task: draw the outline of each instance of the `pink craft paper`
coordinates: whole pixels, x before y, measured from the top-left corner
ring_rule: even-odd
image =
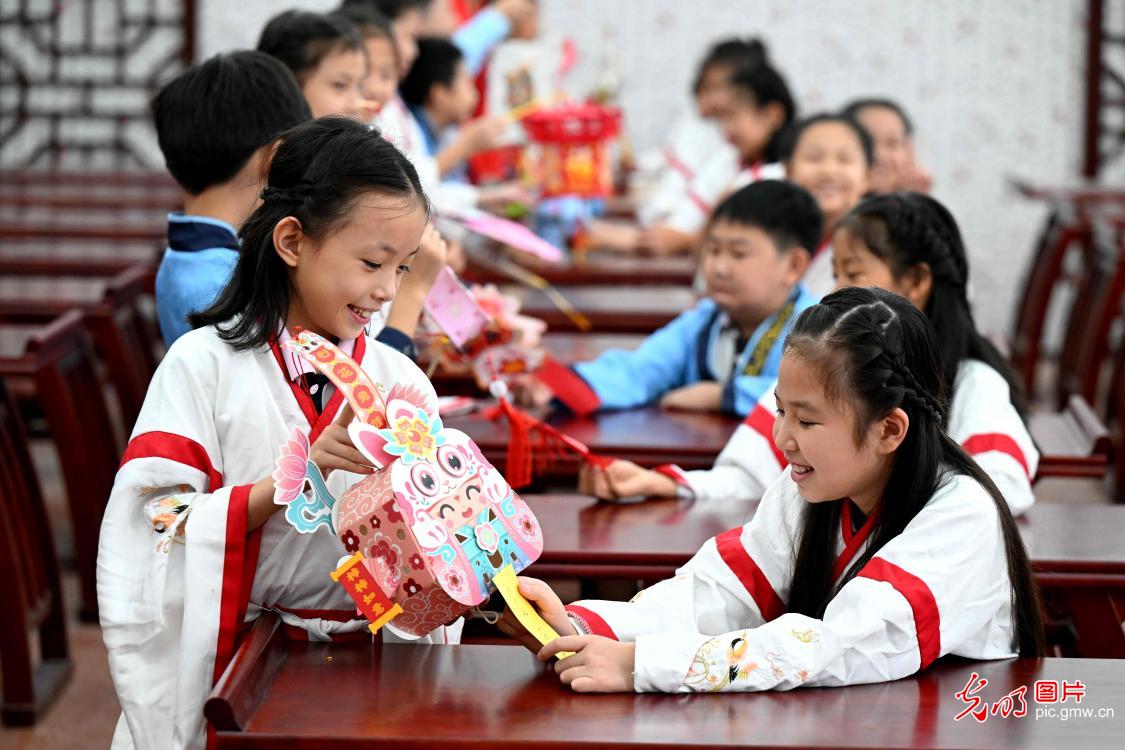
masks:
[[[563,251],[540,237],[522,224],[488,214],[479,214],[463,219],[465,227],[471,231],[532,255],[548,263],[560,263],[564,258]]]
[[[461,282],[453,271],[448,267],[444,267],[424,301],[424,310],[456,347],[460,348],[468,341],[480,334],[485,325],[489,323],[490,318],[479,306],[471,293]]]

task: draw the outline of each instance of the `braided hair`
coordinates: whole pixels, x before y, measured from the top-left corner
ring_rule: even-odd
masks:
[[[832,575],[843,501],[806,504],[787,609],[820,619],[834,594],[856,575],[881,548],[900,534],[953,474],[964,474],[976,480],[989,494],[999,517],[1005,544],[1019,652],[1026,655],[1040,655],[1043,645],[1041,606],[1027,555],[1010,511],[999,490],[972,458],[946,435],[943,427],[948,401],[937,337],[923,314],[904,298],[882,289],[843,288],[800,314],[786,342],[785,356],[797,356],[816,371],[830,401],[850,404],[856,414],[856,442],[861,441],[872,423],[901,408],[909,419],[908,431],[896,451],[892,470],[878,507],[878,516],[869,545],[836,583]]]
[[[1007,381],[1012,404],[1022,416],[1027,410],[1022,388],[1006,359],[977,329],[968,297],[968,263],[966,250],[958,227],[952,215],[941,203],[926,195],[910,192],[899,192],[866,197],[840,220],[838,227],[860,242],[874,255],[887,265],[896,281],[923,263],[930,268],[932,289],[924,311],[937,333],[942,350],[946,383],[952,388],[960,364],[966,359],[976,359],[989,365]]]
[[[299,221],[303,232],[315,242],[322,241],[346,223],[358,198],[370,192],[402,201],[405,209],[421,205],[429,214],[429,207],[414,166],[393,146],[365,125],[349,118],[327,117],[308,122],[283,134],[268,167],[267,184],[261,194],[262,202],[240,228],[241,252],[231,279],[210,307],[188,317],[194,328],[215,324],[220,338],[237,350],[253,349],[266,345],[288,313],[292,290],[289,270],[277,253],[273,241],[274,227],[290,215]]]

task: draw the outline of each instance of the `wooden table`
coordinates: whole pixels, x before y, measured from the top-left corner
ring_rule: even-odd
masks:
[[[686,470],[709,468],[739,423],[736,418],[713,414],[665,411],[656,406],[633,410],[600,412],[586,417],[577,417],[568,413],[557,413],[547,417],[548,423],[589,446],[594,452],[628,460],[647,466],[676,463]],[[503,472],[508,442],[507,420],[490,421],[478,413],[443,419],[445,426],[464,431],[476,442],[490,462]],[[551,476],[575,477],[577,473],[577,459],[569,454],[554,467]]]
[[[592,360],[596,358],[607,350],[616,348],[630,350],[636,349],[647,338],[642,334],[557,332],[544,334],[542,338],[543,349],[561,363],[568,364]],[[430,379],[439,395],[480,395],[481,391],[470,373],[466,372],[452,373],[440,367],[433,374]]]
[[[270,748],[372,750],[387,748],[520,748],[649,748],[758,747],[991,749],[996,748],[1109,748],[1120,744],[1125,714],[1125,673],[1120,662],[1107,660],[1035,659],[983,662],[943,659],[921,674],[892,683],[842,688],[808,689],[779,693],[712,695],[581,695],[568,690],[524,649],[514,646],[441,646],[301,643],[288,641],[272,615],[257,622],[207,702],[205,712],[215,726],[219,749]],[[1112,710],[1117,718],[1035,719],[1034,684],[1035,680],[1082,681],[1086,691],[1081,707]],[[956,697],[975,672],[989,682],[978,695],[990,704],[1023,685],[1027,687],[1027,715],[1022,718],[990,716],[981,724],[971,718],[953,720],[967,705]]]
[[[691,287],[698,262],[694,257],[638,257],[596,251],[556,264],[536,263],[522,257],[518,264],[555,285],[617,286],[622,285],[670,285]],[[468,276],[479,283],[508,283],[512,278],[497,265],[503,254],[495,251],[487,251],[481,254],[470,254]]]
[[[696,304],[698,299],[688,286],[647,286],[643,287],[625,286],[608,287],[602,286],[564,286],[557,288],[574,307],[588,319],[594,332],[635,333],[650,334]],[[503,291],[521,300],[521,313],[544,320],[551,331],[578,331],[576,324],[555,306],[542,291],[515,285],[504,285]]]
[[[606,503],[581,495],[527,495],[523,495],[544,529],[545,548],[531,570],[537,576],[580,579],[625,579],[651,581],[671,577],[710,537],[749,520],[757,506],[756,500],[724,504],[701,504],[667,499],[627,505]],[[1125,615],[1125,507],[1095,504],[1038,503],[1017,521],[1041,588],[1058,615],[1071,618],[1078,637],[1077,654],[1125,659],[1125,639],[1121,625]]]

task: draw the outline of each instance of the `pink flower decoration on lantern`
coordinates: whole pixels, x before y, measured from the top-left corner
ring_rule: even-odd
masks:
[[[414,552],[409,559],[410,565],[413,569],[417,570],[421,570],[424,566],[424,561],[420,554]]]
[[[490,553],[495,552],[499,544],[499,537],[491,525],[487,523],[480,523],[474,528],[474,532],[478,546],[482,549]]]
[[[455,596],[467,594],[466,580],[460,571],[453,567],[447,567],[441,572],[440,577],[442,588],[447,592]]]
[[[300,496],[304,488],[308,467],[310,446],[307,436],[298,429],[294,429],[290,439],[283,445],[272,476],[275,485],[274,502],[278,504],[289,504]]]

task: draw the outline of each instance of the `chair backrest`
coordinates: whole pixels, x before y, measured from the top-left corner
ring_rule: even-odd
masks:
[[[1057,206],[1052,210],[1038,240],[1020,298],[1011,346],[1011,361],[1028,396],[1034,394],[1035,376],[1041,353],[1042,340],[1048,311],[1057,283],[1062,276],[1063,264],[1068,250],[1076,244],[1088,244],[1091,239],[1091,229],[1085,218],[1062,206]]]

